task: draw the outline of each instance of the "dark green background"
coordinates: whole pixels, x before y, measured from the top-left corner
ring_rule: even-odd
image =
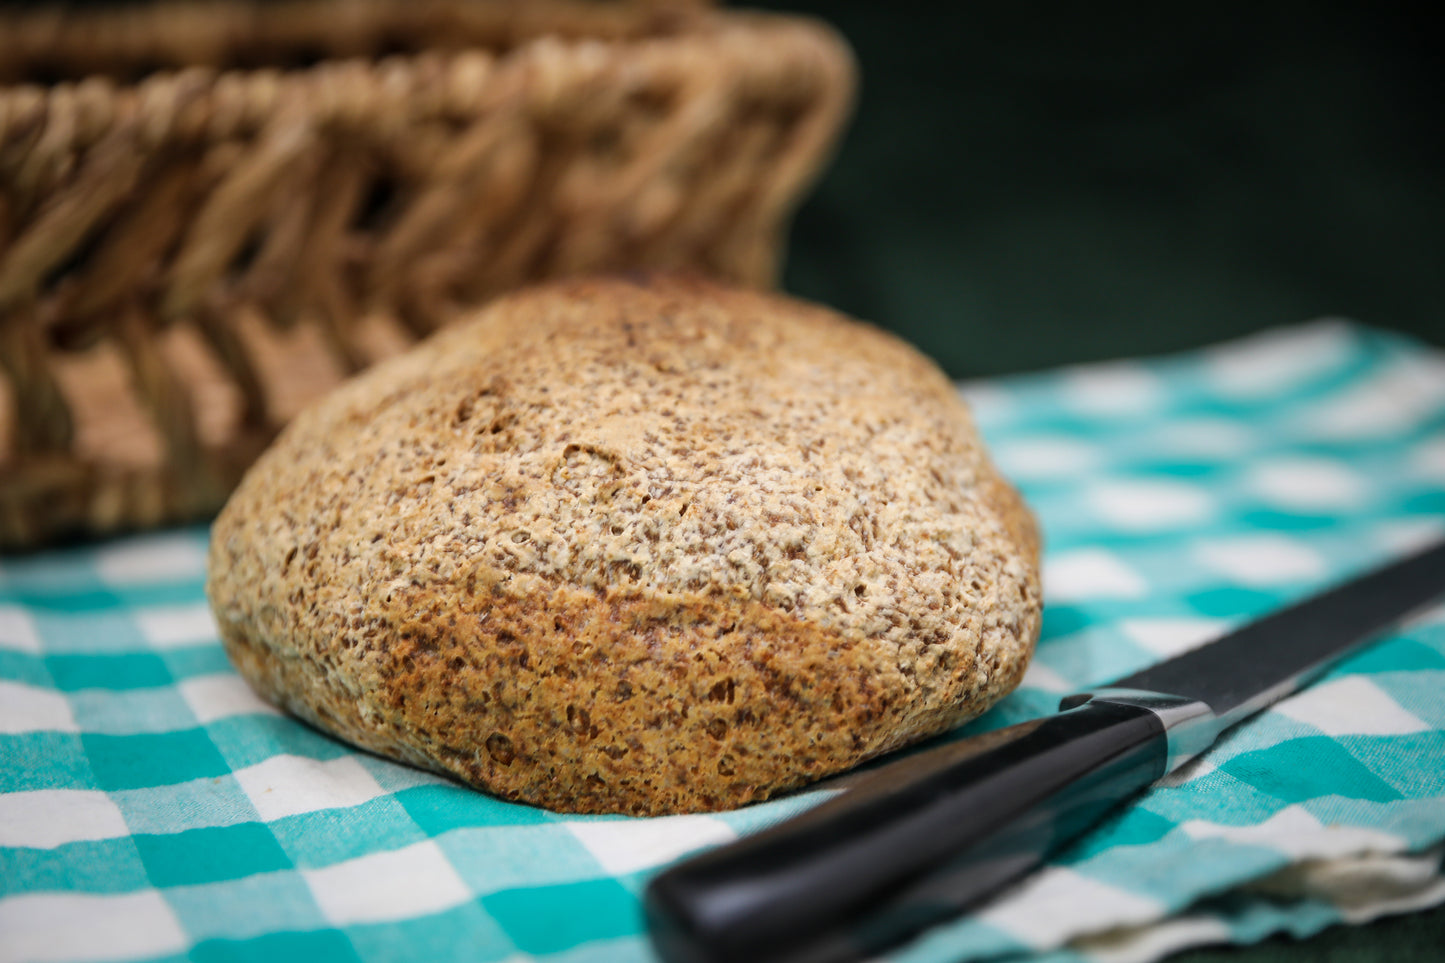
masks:
[[[750,4],[819,15],[841,30],[855,50],[863,77],[855,117],[832,165],[796,220],[784,286],[905,334],[957,376],[977,376],[1188,348],[1276,325],[1338,315],[1445,344],[1445,48],[1419,6],[1315,3],[912,4],[874,0]],[[1254,947],[1191,951],[1172,958],[1175,963],[1426,963],[1445,953],[1445,908],[1356,927],[1337,927],[1301,943],[1284,936]]]
[[[863,79],[854,121],[830,169],[796,221],[785,280],[788,289],[900,331],[960,377],[1187,348],[1266,327],[1335,315],[1445,343],[1445,145],[1441,36],[1416,8],[1318,3],[924,4],[785,0],[757,5],[813,13],[836,25],[856,50]]]

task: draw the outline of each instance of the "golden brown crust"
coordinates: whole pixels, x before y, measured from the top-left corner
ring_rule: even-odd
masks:
[[[655,813],[734,807],[827,775],[976,716],[1019,682],[1038,632],[1037,534],[1026,507],[990,464],[952,387],[928,360],[884,333],[789,299],[676,280],[568,282],[510,297],[400,359],[363,375],[297,419],[245,480],[214,527],[209,590],[227,648],[240,671],[265,695],[311,722],[368,749],[443,771],[503,796],[569,811]]]

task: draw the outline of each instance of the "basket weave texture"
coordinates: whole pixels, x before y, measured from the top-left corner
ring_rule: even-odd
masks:
[[[83,13],[0,14],[0,549],[35,546],[74,533],[96,534],[202,517],[218,508],[249,463],[297,409],[353,371],[402,350],[463,307],[527,282],[568,274],[636,269],[687,270],[761,286],[774,281],[781,237],[792,208],[825,159],[846,116],[853,85],[852,59],[836,34],[812,21],[715,10],[689,3],[432,0],[294,0],[281,4],[154,5]]]

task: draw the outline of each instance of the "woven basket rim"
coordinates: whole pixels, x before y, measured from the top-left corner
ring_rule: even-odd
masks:
[[[718,12],[706,0],[396,0],[131,0],[103,6],[0,10],[0,92],[21,86],[49,89],[99,81],[127,87],[149,78],[198,68],[222,72],[291,72],[330,62],[359,60],[373,65],[446,51],[483,50],[499,56],[542,38],[600,42],[642,41],[696,32]],[[60,70],[56,64],[73,64],[78,69]],[[728,11],[728,18],[749,16]],[[33,79],[38,64],[42,79]]]

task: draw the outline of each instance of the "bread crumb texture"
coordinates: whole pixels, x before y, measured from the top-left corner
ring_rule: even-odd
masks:
[[[945,376],[921,354],[885,332],[795,300],[682,279],[589,280],[536,288],[495,303],[402,356],[360,375],[296,418],[247,476],[213,526],[208,591],[231,661],[258,691],[297,716],[364,749],[452,775],[498,796],[563,811],[656,814],[731,808],[799,786],[953,726],[983,711],[1019,683],[1037,636],[1040,613],[1036,528],[1025,506],[992,467],[965,408]]]

